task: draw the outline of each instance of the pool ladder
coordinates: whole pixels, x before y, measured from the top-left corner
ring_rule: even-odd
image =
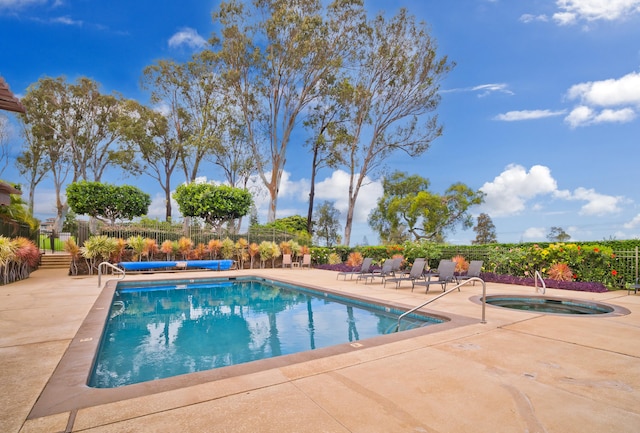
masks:
[[[439,295],[427,301],[422,304],[407,311],[399,316],[396,328],[396,333],[400,328],[400,323],[403,318],[421,308],[435,301],[457,289],[466,284],[477,281],[481,282],[483,290],[482,299],[482,314],[481,323],[485,324],[486,322],[485,318],[486,300],[486,285],[485,281],[478,277],[472,277],[458,284],[452,288],[445,291]]]
[[[98,287],[101,287],[101,279],[103,271],[103,267],[106,268],[110,268],[114,271],[119,273],[122,275],[118,278],[113,278],[106,281],[105,280],[105,284],[109,281],[113,280],[120,281],[118,280],[123,280],[125,277],[125,273],[124,269],[122,269],[108,262],[103,262],[99,264],[98,269]]]
[[[535,289],[536,293],[540,293],[545,294],[546,290],[546,284],[539,271],[536,270],[534,276],[534,281]],[[538,285],[538,281],[540,281],[542,285],[539,289]]]

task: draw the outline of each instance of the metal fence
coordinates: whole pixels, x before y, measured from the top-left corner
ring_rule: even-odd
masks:
[[[228,238],[235,242],[240,238],[244,238],[250,243],[259,244],[264,241],[270,241],[279,243],[297,238],[294,234],[284,231],[261,227],[257,228],[249,228],[247,232],[235,233],[225,230],[212,230],[206,227],[196,225],[186,226],[171,225],[160,222],[155,225],[148,224],[144,226],[133,224],[122,224],[114,226],[102,226],[97,229],[96,234],[117,238],[127,239],[133,236],[139,236],[156,240],[156,244],[160,245],[167,240],[176,241],[183,237],[191,239],[194,244],[202,243],[206,244],[213,239],[221,240]],[[86,239],[90,236],[89,223],[84,221],[79,225],[77,239],[78,245],[82,245]]]
[[[39,237],[39,229],[32,230],[30,226],[26,224],[19,223],[0,220],[0,235],[10,238],[23,237],[32,240],[37,246]]]

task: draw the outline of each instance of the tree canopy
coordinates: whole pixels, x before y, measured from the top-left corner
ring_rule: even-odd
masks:
[[[235,219],[240,218],[248,214],[250,210],[252,202],[252,196],[247,190],[225,185],[215,185],[208,183],[197,183],[193,182],[188,184],[182,184],[177,187],[173,196],[179,207],[182,215],[190,217],[197,217],[201,218],[216,229],[226,222],[230,222]]]
[[[416,240],[424,239],[433,241],[442,242],[447,231],[454,231],[457,225],[461,224],[465,229],[472,226],[471,215],[467,212],[471,206],[481,204],[484,196],[482,192],[474,191],[462,183],[455,183],[448,188],[443,195],[430,192],[428,179],[415,175],[409,176],[405,173],[397,171],[383,181],[384,195],[379,199],[377,207],[370,214],[369,223],[372,228],[377,231],[382,241],[388,243],[398,243],[406,240],[411,236]]]
[[[129,220],[147,214],[151,201],[150,196],[134,186],[126,185],[119,186],[98,182],[81,181],[72,183],[66,188],[67,201],[74,213],[108,220],[112,225],[118,220]]]
[[[477,218],[477,223],[473,230],[476,232],[476,238],[472,242],[472,244],[484,244],[495,243],[497,242],[497,238],[495,226],[489,215],[485,213],[481,213]]]

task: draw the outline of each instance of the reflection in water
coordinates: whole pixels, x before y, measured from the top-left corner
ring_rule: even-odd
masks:
[[[189,284],[176,291],[174,286],[155,287],[133,290],[119,290],[114,297],[114,305],[119,314],[110,314],[90,384],[95,387],[113,387],[226,366],[358,340],[378,335],[393,327],[397,317],[385,313],[347,305],[330,300],[258,281]]]

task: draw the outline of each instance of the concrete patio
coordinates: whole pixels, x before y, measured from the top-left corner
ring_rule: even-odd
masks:
[[[347,345],[327,356],[258,369],[201,382],[185,381],[183,386],[160,391],[150,387],[149,392],[100,404],[87,403],[66,411],[35,416],[31,412],[100,294],[96,276],[69,277],[64,270],[38,270],[27,280],[0,287],[0,405],[0,432],[89,432],[94,433],[117,432],[436,432],[640,432],[640,296],[621,291],[600,294],[547,290],[548,295],[600,301],[628,309],[630,314],[614,314],[597,317],[574,317],[528,313],[487,306],[487,324],[480,324],[481,305],[471,300],[481,294],[481,285],[466,286],[428,305],[428,310],[437,314],[461,316],[469,320],[431,332],[378,344]],[[391,286],[336,280],[334,272],[318,270],[267,269],[251,271],[189,272],[189,278],[249,274],[312,285],[414,307],[442,292],[433,287],[428,294],[418,289],[412,293],[407,283],[398,290]],[[534,288],[487,283],[487,294],[534,294]],[[177,278],[177,273],[136,276],[127,276],[127,280]],[[71,396],[59,395],[61,401]]]

